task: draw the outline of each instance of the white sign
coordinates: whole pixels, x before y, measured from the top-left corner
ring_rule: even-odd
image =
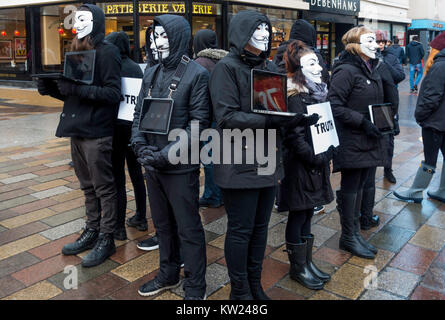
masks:
[[[122,77],[121,90],[124,100],[120,103],[118,115],[118,119],[130,121],[132,122],[134,117],[134,111],[137,101],[138,96],[141,88],[142,83],[142,79],[138,78],[130,78]]]
[[[332,112],[330,103],[328,102],[312,105],[307,106],[308,114],[310,115],[316,113],[321,116],[317,124],[313,125],[310,127],[312,138],[314,151],[315,155],[322,153],[328,150],[331,145],[335,147],[339,146],[339,141]]]

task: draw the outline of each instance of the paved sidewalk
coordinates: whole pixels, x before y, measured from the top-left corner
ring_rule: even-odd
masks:
[[[178,289],[150,298],[144,298],[138,295],[136,288],[156,275],[158,268],[158,251],[146,252],[137,249],[136,243],[155,233],[149,212],[149,229],[146,233],[127,228],[129,241],[117,241],[117,253],[102,265],[87,269],[80,266],[81,258],[85,253],[75,256],[61,256],[62,246],[76,239],[84,225],[84,199],[73,171],[67,164],[70,160],[69,140],[54,138],[54,132],[60,110],[60,103],[48,97],[40,104],[41,97],[34,91],[0,89],[0,164],[0,299],[182,299],[183,291]],[[420,204],[400,202],[392,194],[392,190],[402,190],[409,186],[423,156],[419,128],[411,118],[416,98],[406,93],[406,81],[401,88],[401,110],[402,122],[401,133],[396,139],[394,173],[398,181],[394,186],[382,179],[383,170],[378,169],[375,212],[380,216],[381,225],[363,234],[380,250],[375,261],[356,258],[338,248],[340,232],[339,215],[335,208],[335,201],[326,206],[326,213],[314,217],[313,231],[315,238],[314,258],[317,265],[332,275],[332,280],[320,291],[312,291],[304,288],[288,277],[289,264],[284,249],[284,231],[288,215],[272,212],[262,281],[267,294],[273,299],[319,300],[364,299],[404,300],[409,299],[445,299],[445,204],[426,199]],[[226,228],[225,209],[202,209],[201,214],[206,234],[207,250],[207,293],[210,300],[228,299],[230,287],[223,251]],[[133,216],[135,208],[132,186],[129,181],[127,185],[129,198],[127,216]],[[77,289],[65,289],[73,270],[77,271],[79,285]],[[335,190],[339,188],[340,174],[333,174],[332,185]],[[440,164],[430,187],[437,187],[440,177]],[[20,136],[19,143],[2,144]],[[46,128],[43,132],[35,129],[45,122]],[[23,130],[32,135],[27,140]],[[75,266],[75,269],[63,270],[68,266]],[[23,129],[23,123],[30,126]]]

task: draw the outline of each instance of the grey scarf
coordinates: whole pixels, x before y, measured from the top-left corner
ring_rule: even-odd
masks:
[[[328,93],[327,85],[324,83],[316,83],[306,78],[306,86],[309,90],[310,94],[313,98],[319,102],[323,102],[326,101],[326,100]]]

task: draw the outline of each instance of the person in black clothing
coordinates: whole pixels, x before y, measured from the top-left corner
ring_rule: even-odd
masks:
[[[251,11],[240,11],[232,18],[229,28],[230,51],[228,55],[217,63],[211,75],[209,84],[214,114],[217,124],[216,128],[222,138],[222,129],[251,129],[255,146],[258,138],[255,129],[265,129],[264,154],[273,154],[277,165],[267,169],[260,165],[256,157],[251,164],[244,160],[239,164],[234,164],[234,156],[231,151],[231,163],[214,164],[214,176],[216,184],[221,188],[228,221],[225,243],[225,254],[231,285],[230,300],[248,300],[252,299],[263,300],[269,299],[261,287],[261,271],[266,246],[268,225],[278,183],[283,177],[281,158],[281,144],[280,133],[275,130],[284,127],[294,127],[300,124],[312,124],[318,121],[318,115],[307,117],[300,113],[293,117],[269,116],[251,112],[251,72],[253,68],[277,72],[276,66],[267,59],[270,55],[272,27],[268,18],[259,12]],[[246,140],[242,140],[242,150],[237,150],[239,158],[246,159],[248,146]],[[268,150],[269,139],[274,139],[276,133],[276,150]],[[225,157],[222,151],[221,160]]]
[[[299,40],[301,41],[312,50],[315,52],[323,69],[322,72],[322,81],[329,86],[330,76],[325,62],[322,56],[316,47],[316,39],[317,37],[315,27],[307,21],[303,19],[298,19],[293,23],[289,37],[289,41],[284,42],[278,47],[277,52],[273,60],[273,62],[277,65],[280,72],[282,73],[286,73],[285,64],[283,58],[284,53],[286,52],[287,46],[291,41],[295,40]]]
[[[126,161],[128,170],[133,186],[136,204],[136,212],[135,216],[141,221],[139,230],[143,231],[147,230],[146,209],[146,189],[141,166],[129,144],[130,144],[132,122],[127,120],[117,119],[113,139],[113,168],[118,196],[118,218],[116,230],[113,237],[118,240],[127,240],[125,225],[126,207],[127,207],[126,186],[125,163]],[[122,31],[120,32],[113,32],[106,36],[105,40],[115,45],[120,51],[122,62],[121,77],[132,78],[143,78],[142,68],[129,57],[130,51],[129,39],[127,34]]]
[[[160,63],[147,69],[144,75],[143,82],[135,110],[131,141],[133,149],[146,170],[147,185],[150,207],[154,225],[158,234],[159,244],[160,269],[156,277],[140,287],[138,293],[143,296],[150,296],[170,288],[177,287],[180,283],[180,241],[183,252],[185,280],[184,284],[185,296],[187,300],[197,299],[201,300],[205,298],[206,249],[204,232],[199,213],[199,163],[192,164],[191,145],[197,141],[191,141],[191,129],[192,121],[196,121],[200,131],[209,126],[209,103],[208,82],[209,76],[207,70],[185,56],[191,37],[190,25],[183,17],[172,15],[161,15],[154,18],[154,38]],[[169,130],[183,129],[189,139],[168,140],[168,135],[141,132],[138,128],[141,120],[141,108],[145,97],[149,94],[154,98],[166,98],[170,93],[174,103]],[[169,151],[177,148],[188,149],[188,161],[174,164],[169,160]],[[180,80],[175,88],[174,84],[178,76]]]
[[[382,134],[370,120],[368,108],[369,104],[379,104],[384,102],[384,93],[381,76],[376,67],[381,62],[376,57],[377,46],[375,33],[362,26],[353,28],[344,35],[342,40],[346,47],[344,52],[340,55],[339,62],[334,66],[328,98],[331,104],[340,142],[338,152],[334,157],[334,172],[341,171],[341,188],[337,193],[337,200],[342,230],[339,245],[340,249],[347,251],[357,256],[373,260],[377,251],[374,247],[363,239],[360,233],[359,221],[362,196],[364,185],[372,169],[383,164],[383,155]]]
[[[413,201],[417,203],[421,203],[423,199],[423,190],[427,188],[435,172],[439,150],[445,155],[445,49],[434,57],[434,62],[426,76],[422,85],[416,107],[415,114],[416,121],[422,128],[422,139],[424,147],[424,152],[425,160],[421,162],[413,183],[409,189],[405,191],[395,191],[394,195],[402,200]],[[439,188],[435,191],[427,191],[428,196],[438,201],[445,202],[445,164],[442,169]]]
[[[94,80],[91,85],[81,85],[65,80],[58,80],[57,84],[51,81],[39,79],[38,86],[39,93],[43,95],[48,94],[65,102],[56,133],[56,137],[71,137],[71,152],[75,172],[85,196],[85,203],[87,219],[85,229],[81,236],[74,242],[64,246],[62,253],[66,255],[74,255],[93,248],[83,259],[82,266],[91,267],[100,264],[116,251],[113,236],[116,228],[117,216],[117,194],[112,167],[112,145],[115,122],[121,97],[121,56],[116,46],[104,41],[105,33],[105,15],[99,7],[91,4],[83,4],[76,13],[76,22],[74,26],[78,32],[73,42],[72,51],[78,51],[96,49]]]
[[[391,46],[389,46],[387,50],[397,57],[399,59],[399,63],[403,65],[407,64],[406,63],[406,57],[405,50],[399,45],[399,41],[398,37],[395,37]]]
[[[289,211],[286,229],[286,246],[290,263],[290,277],[310,289],[319,290],[323,288],[325,282],[330,281],[330,276],[316,267],[312,260],[314,237],[311,233],[311,223],[314,212],[314,207],[330,203],[334,198],[330,182],[330,162],[335,148],[331,146],[328,151],[315,155],[313,149],[313,144],[309,128],[301,126],[285,130],[283,141],[283,157],[285,176],[280,185],[280,200],[278,211]],[[322,68],[318,63],[318,59],[314,52],[300,41],[293,41],[288,46],[284,57],[288,78],[287,83],[289,111],[297,113],[307,113],[307,106],[325,102],[328,94],[327,85],[321,82],[321,72]]]
[[[224,50],[218,49],[217,34],[213,31],[208,29],[198,30],[194,37],[193,48],[196,56],[195,61],[196,62],[205,68],[211,73],[217,62],[226,56],[228,52]],[[215,208],[220,207],[223,203],[221,192],[218,186],[215,184],[213,176],[213,163],[204,165],[205,179],[204,193],[203,194],[199,201],[201,207],[208,207]],[[212,118],[212,127],[215,128],[215,123]],[[209,154],[211,157],[211,152]]]

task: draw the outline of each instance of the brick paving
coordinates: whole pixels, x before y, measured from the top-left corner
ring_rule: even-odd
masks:
[[[40,140],[25,141],[0,147],[0,298],[9,300],[20,299],[162,299],[167,300],[182,299],[184,293],[180,288],[149,298],[140,297],[136,291],[139,286],[155,276],[159,266],[158,251],[146,252],[137,249],[136,243],[155,233],[148,210],[149,230],[144,233],[128,227],[128,241],[116,241],[117,252],[102,265],[92,268],[81,268],[80,262],[85,253],[69,257],[61,255],[61,247],[77,238],[84,224],[84,209],[83,196],[73,171],[67,164],[70,160],[69,141],[43,135]],[[383,180],[383,170],[378,168],[376,180],[377,189],[375,212],[381,217],[381,225],[362,234],[380,249],[375,261],[354,257],[338,248],[340,229],[339,217],[334,202],[326,206],[325,213],[314,217],[313,232],[315,236],[314,261],[324,270],[332,275],[332,280],[320,291],[308,290],[289,278],[287,254],[283,252],[285,242],[284,231],[288,214],[273,212],[270,225],[262,282],[267,293],[272,299],[301,300],[396,300],[445,299],[445,204],[427,198],[420,204],[401,202],[392,195],[392,191],[409,187],[419,163],[423,159],[419,128],[411,120],[414,97],[407,94],[406,90],[400,94],[402,101],[407,103],[400,134],[396,139],[394,173],[398,181],[394,186]],[[230,285],[223,252],[226,227],[225,208],[201,210],[201,217],[206,231],[207,253],[207,292],[209,300],[228,299]],[[0,101],[0,125],[12,121],[22,121],[37,115],[56,119],[61,105],[55,100],[41,97],[33,90],[0,89],[3,97]],[[68,274],[64,272],[66,266],[75,266],[79,282],[78,289],[66,289],[64,283]],[[128,179],[128,216],[133,216],[135,205],[131,184]],[[340,174],[333,174],[331,182],[334,189],[339,188]],[[435,175],[430,187],[438,187],[440,173]],[[369,281],[372,272],[376,272],[374,281]],[[53,123],[49,130],[53,130],[57,122]],[[366,290],[364,282],[370,283]]]

